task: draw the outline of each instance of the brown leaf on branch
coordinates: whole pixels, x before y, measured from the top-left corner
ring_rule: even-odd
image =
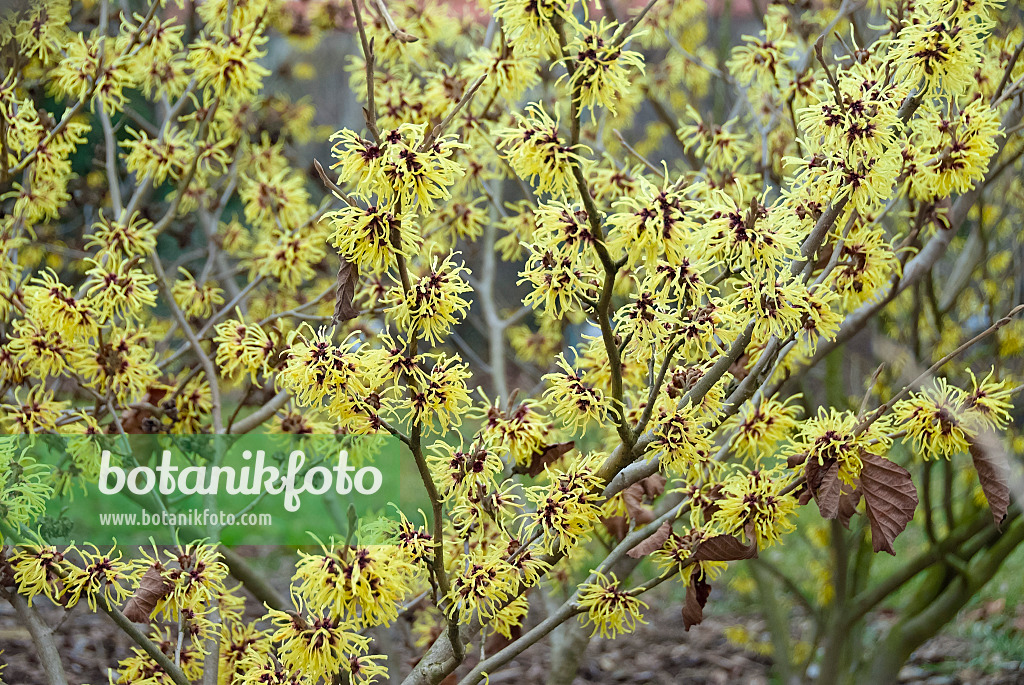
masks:
[[[630,486],[623,491],[622,496],[629,518],[636,525],[640,525],[650,523],[654,518],[653,513],[650,508],[644,505],[645,492],[643,486],[638,482]]]
[[[526,473],[531,477],[535,477],[544,471],[545,466],[552,464],[574,448],[575,444],[573,440],[567,442],[557,443],[548,445],[535,452],[532,456],[529,465],[526,469]]]
[[[737,537],[733,535],[718,535],[698,543],[693,552],[692,557],[693,561],[732,561],[756,558],[758,554],[757,543],[752,526],[748,523],[746,535],[750,542],[744,543]]]
[[[332,325],[355,318],[361,313],[353,304],[356,282],[358,278],[358,273],[356,267],[341,256],[341,263],[338,271],[336,285],[336,297],[334,314],[332,318]]]
[[[670,522],[666,521],[652,534],[627,552],[627,555],[632,558],[637,559],[644,557],[660,549],[671,535],[672,529]]]
[[[749,354],[744,353],[729,367],[728,372],[732,374],[738,382],[739,381],[743,380],[749,373],[747,366],[749,364],[750,358]]]
[[[684,630],[688,631],[690,627],[701,623],[703,619],[703,611],[711,591],[711,586],[701,578],[700,569],[694,569],[691,576],[691,581],[687,588],[682,614],[684,622]]]
[[[805,471],[808,488],[819,508],[822,517],[828,519],[834,519],[838,517],[841,489],[841,482],[838,477],[839,464],[835,459],[825,460],[824,464],[819,464],[818,459],[808,459],[805,466]]]
[[[617,541],[621,542],[625,537],[628,532],[628,523],[625,516],[613,516],[609,517],[602,517],[601,520],[609,534]]]
[[[796,492],[798,506],[805,506],[814,498],[810,490],[807,486],[806,482],[800,484],[799,488]]]
[[[123,615],[134,623],[149,623],[151,614],[158,602],[168,594],[172,588],[172,584],[162,577],[160,570],[155,566],[151,566],[144,574],[136,591],[127,601],[123,609]]]
[[[659,473],[655,473],[637,482],[642,488],[648,500],[652,501],[664,493],[667,480],[664,476]]]
[[[705,493],[700,502],[700,506],[705,520],[709,520],[719,508],[717,501],[723,498],[722,491],[722,487],[720,483],[716,483],[709,491]]]
[[[120,418],[121,428],[126,434],[152,434],[161,426],[161,421],[151,410],[140,407],[130,407],[123,411]],[[168,388],[154,386],[147,389],[142,401],[147,404],[159,407],[168,392]]]
[[[788,468],[794,469],[802,465],[806,462],[808,454],[805,452],[795,454],[791,455],[787,458],[787,464]]]
[[[913,517],[918,501],[917,492],[909,472],[887,459],[864,451],[861,455],[863,466],[861,474],[861,488],[865,503],[865,514],[869,517],[873,550],[877,552],[883,550],[895,556],[891,542],[902,532]]]
[[[1008,483],[1009,475],[1009,465],[1003,452],[998,448],[998,444],[990,445],[988,440],[983,439],[970,442],[969,449],[984,494],[989,504],[995,525],[998,529],[1005,518],[1010,502],[1010,495]]]
[[[851,517],[856,514],[856,509],[861,497],[861,492],[859,488],[850,489],[846,484],[842,484],[842,490],[839,498],[838,519],[843,526],[848,530]]]

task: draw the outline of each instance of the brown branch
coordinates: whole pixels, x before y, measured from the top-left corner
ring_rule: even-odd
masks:
[[[1013,317],[1024,310],[1024,303],[1015,307],[1006,315],[995,322],[982,332],[963,343],[954,350],[940,359],[904,387],[886,402],[862,420],[858,425],[855,432],[860,434],[892,407],[895,403],[908,395],[912,389],[919,386],[922,381],[931,376],[941,367],[974,345],[992,334],[1009,323]]]
[[[171,679],[177,685],[192,685],[184,673],[170,658],[118,609],[107,604],[106,598],[96,603],[103,612],[107,614],[118,626],[125,633],[144,650]]]
[[[424,140],[419,147],[420,152],[428,150],[433,143],[437,140],[450,125],[459,112],[470,102],[490,72],[486,72],[478,77],[470,86],[452,109],[439,124],[435,126]]]
[[[372,40],[368,42],[358,0],[351,0],[353,11],[364,56],[366,85],[367,107],[363,110],[367,126],[375,142],[380,144],[380,135],[377,126],[377,116],[374,91],[374,70],[375,56]]]
[[[67,685],[68,683],[62,664],[60,653],[53,639],[52,631],[49,627],[23,597],[16,592],[5,595],[14,608],[22,625],[26,627],[36,647],[41,668],[49,685]]]

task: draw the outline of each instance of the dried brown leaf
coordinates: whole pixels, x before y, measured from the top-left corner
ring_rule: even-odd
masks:
[[[642,486],[638,483],[634,483],[623,491],[623,498],[627,512],[631,521],[638,525],[649,523],[653,520],[653,513],[648,507],[644,506],[644,498],[645,494]]]
[[[861,497],[861,492],[859,488],[850,489],[850,487],[843,483],[839,501],[838,515],[837,517],[841,524],[848,530],[851,517],[856,514],[856,509]]]
[[[895,555],[892,544],[895,538],[902,532],[913,517],[918,501],[917,492],[909,472],[887,459],[864,451],[861,455],[863,466],[861,474],[861,488],[865,503],[865,512],[869,519],[871,530],[872,544],[874,552],[883,551]]]
[[[719,508],[716,502],[722,498],[722,488],[721,484],[716,484],[705,494],[705,500],[700,504],[705,521],[709,520]]]
[[[806,452],[803,452],[791,455],[787,459],[787,464],[788,468],[796,468],[799,466],[804,464],[808,456]]]
[[[750,543],[744,543],[737,537],[733,535],[720,535],[712,537],[699,543],[693,551],[692,558],[696,561],[730,561],[756,558],[758,554],[756,539],[751,528],[747,534]]]
[[[703,619],[703,611],[711,591],[711,586],[701,578],[699,569],[694,569],[689,586],[687,587],[686,596],[682,612],[684,623],[684,628],[687,632],[690,627],[701,623]]]
[[[655,473],[650,476],[646,477],[638,482],[642,487],[647,498],[652,501],[664,493],[667,480],[664,476],[659,473]]]
[[[634,559],[638,559],[646,556],[660,549],[669,538],[672,530],[670,522],[665,521],[655,532],[627,552],[627,555]]]
[[[358,272],[354,264],[342,257],[337,276],[336,287],[336,297],[334,314],[332,320],[332,324],[337,324],[357,317],[361,313],[353,304],[356,282],[358,278]]]
[[[625,516],[613,516],[601,519],[610,535],[617,541],[623,540],[628,532],[628,523]]]
[[[820,465],[816,459],[811,459],[806,462],[805,470],[808,487],[818,506],[822,517],[829,519],[835,519],[838,515],[841,490],[841,482],[838,477],[839,464],[833,458]]]
[[[573,440],[567,442],[557,443],[548,445],[535,452],[532,456],[531,460],[526,472],[530,477],[535,477],[544,471],[545,466],[552,464],[574,448],[575,444]]]
[[[998,529],[1005,518],[1010,502],[1010,493],[1008,484],[1009,474],[1009,465],[1003,452],[995,445],[989,445],[987,440],[979,440],[971,443],[969,449],[984,495],[988,501],[995,524]]]
[[[123,609],[123,615],[134,623],[149,623],[151,614],[158,602],[168,594],[172,588],[171,583],[164,579],[157,567],[151,566],[141,578],[139,586],[131,597],[127,601]]]

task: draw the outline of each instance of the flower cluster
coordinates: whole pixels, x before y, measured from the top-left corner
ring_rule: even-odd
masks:
[[[797,507],[813,501],[825,519],[865,515],[873,548],[888,551],[918,506],[910,468],[931,474],[929,460],[969,453],[980,478],[949,478],[967,508],[987,498],[999,519],[1001,474],[990,444],[1022,440],[1013,402],[1021,386],[1020,182],[1024,68],[1013,10],[994,0],[849,3],[806,12],[769,2],[760,31],[726,46],[708,40],[708,10],[700,0],[606,3],[565,0],[491,0],[459,15],[438,0],[206,0],[202,2],[39,0],[0,15],[0,425],[0,534],[0,584],[35,602],[124,608],[143,628],[116,667],[118,682],[206,681],[215,660],[221,684],[379,682],[396,673],[367,633],[406,620],[428,653],[415,668],[437,681],[452,675],[473,645],[487,654],[464,678],[473,685],[533,638],[521,632],[540,592],[561,594],[555,617],[579,616],[594,636],[616,637],[643,624],[644,592],[670,578],[686,585],[688,626],[726,566],[782,543],[797,526]],[[267,606],[254,608],[230,577],[254,584],[241,559],[224,560],[213,540],[140,550],[59,544],[47,507],[63,506],[102,470],[96,437],[149,433],[172,437],[250,433],[385,435],[403,455],[401,477],[429,499],[421,514],[394,511],[298,555],[286,598],[259,591]],[[362,116],[324,130],[321,91],[296,100],[272,89],[285,80],[334,87],[334,77],[350,84]],[[300,51],[346,31],[356,54],[324,74]],[[610,572],[625,554],[652,558],[658,577],[634,583]],[[41,434],[67,434],[68,456],[52,469],[32,451]],[[332,145],[324,165],[309,156],[315,139]],[[824,560],[812,576],[834,586]],[[174,655],[174,671],[152,654]]]

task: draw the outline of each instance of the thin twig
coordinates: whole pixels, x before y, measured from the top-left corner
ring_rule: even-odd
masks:
[[[456,103],[452,109],[439,124],[434,127],[418,148],[418,152],[423,152],[429,149],[432,144],[445,132],[457,115],[472,99],[480,87],[485,81],[490,72],[488,71],[478,77],[464,93],[460,100]]]
[[[974,345],[992,334],[1010,322],[1014,316],[1024,310],[1024,303],[1015,307],[1006,315],[977,335],[968,340],[936,362],[912,381],[906,385],[890,399],[861,421],[856,428],[856,433],[860,434],[887,411],[897,402],[909,394],[913,388],[918,387],[922,381],[931,376],[941,367]]]

